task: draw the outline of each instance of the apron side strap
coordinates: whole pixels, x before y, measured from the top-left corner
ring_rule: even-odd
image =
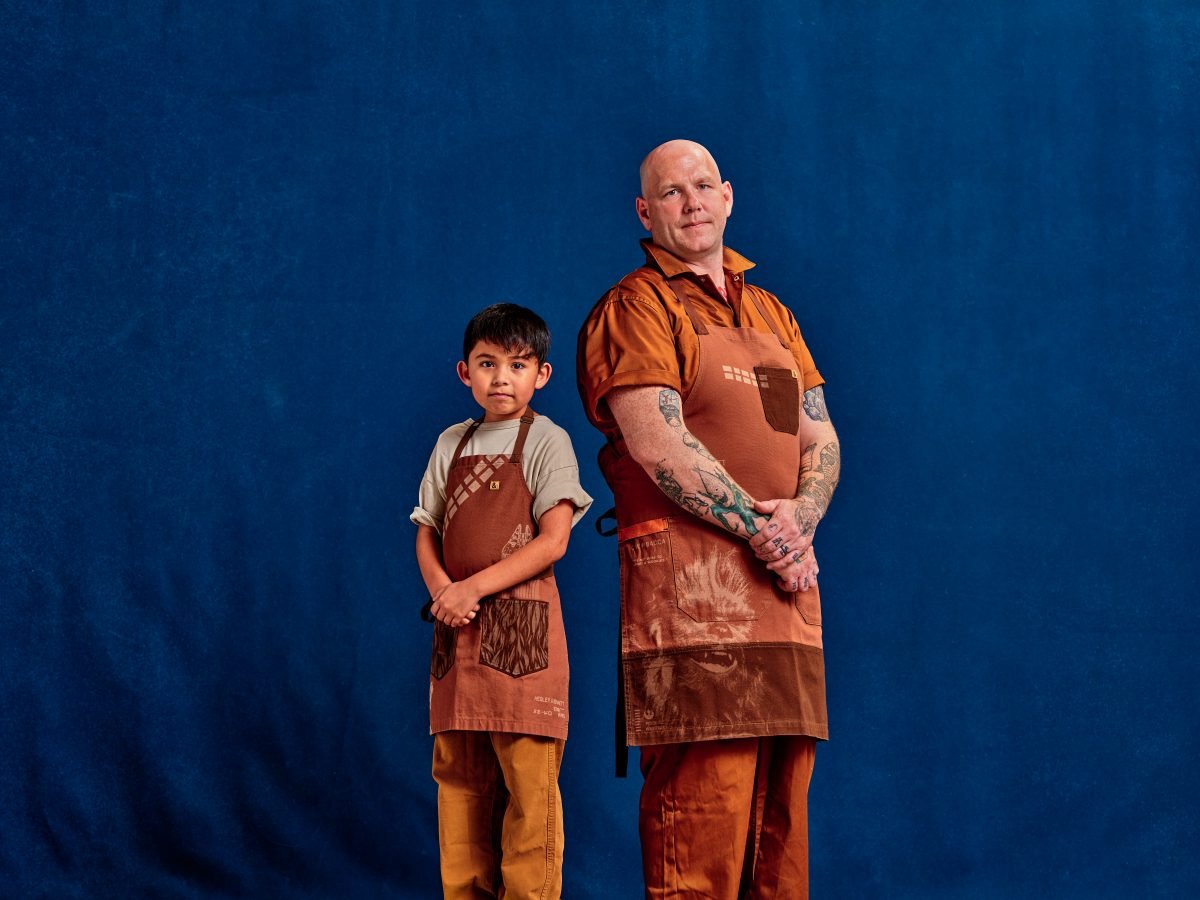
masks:
[[[601,514],[598,519],[594,522],[594,527],[597,533],[602,537],[610,537],[616,535],[618,530],[615,507],[613,507]],[[603,528],[602,523],[607,519],[611,519],[614,524],[610,529]]]

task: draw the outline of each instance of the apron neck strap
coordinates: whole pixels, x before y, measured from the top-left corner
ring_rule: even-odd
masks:
[[[686,292],[680,286],[679,278],[667,278],[668,284],[684,308],[694,330],[697,335],[708,335],[708,327],[698,315]]]
[[[520,426],[514,447],[510,457],[510,461],[519,464],[530,427],[536,415],[532,410],[528,408],[520,420]],[[460,440],[455,450],[449,468],[454,468],[458,464],[466,446],[483,420],[474,420]]]
[[[768,316],[762,303],[755,293],[750,292],[751,298],[760,314],[772,332],[777,338],[783,348],[788,349],[789,345],[774,323],[772,319]],[[745,292],[743,292],[743,297],[745,296]]]
[[[450,468],[457,466],[464,449],[479,426],[482,420],[477,420],[472,422],[459,442],[455,450],[450,464]]]
[[[698,315],[693,304],[687,296],[687,292],[681,288],[678,278],[669,278],[668,283],[677,298],[683,306],[697,335],[708,335],[708,328]],[[767,314],[761,301],[755,293],[749,291],[751,299],[762,318],[783,348],[788,349],[789,345],[772,320]],[[743,290],[743,303],[747,292]]]
[[[522,456],[523,450],[528,434],[531,425],[534,420],[535,414],[533,411],[527,408],[520,421],[521,423],[513,450],[510,457],[510,462],[514,463],[519,465],[522,461]]]

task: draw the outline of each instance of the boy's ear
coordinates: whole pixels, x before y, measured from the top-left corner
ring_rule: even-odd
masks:
[[[535,383],[535,389],[541,389],[548,381],[552,372],[552,368],[550,363],[546,362],[541,364]]]
[[[456,370],[461,382],[465,385],[469,387],[471,386],[469,375],[469,370],[466,362],[460,360],[457,364]]]

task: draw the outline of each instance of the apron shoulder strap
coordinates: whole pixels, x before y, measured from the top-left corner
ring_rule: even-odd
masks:
[[[678,278],[669,278],[667,281],[673,292],[684,308],[696,334],[701,335],[708,335],[708,328],[698,314],[686,291],[681,288]],[[759,297],[753,292],[748,292],[759,314],[777,339],[782,347],[786,349],[790,346],[775,324],[773,319],[768,315]],[[747,291],[744,288],[743,298]]]
[[[518,433],[510,459],[511,462],[520,465],[522,461],[523,449],[527,439],[530,427],[534,420],[535,414],[532,410],[527,408],[525,413],[520,420],[521,424]]]
[[[459,461],[464,449],[479,426],[481,420],[473,420],[456,447],[450,465],[451,469],[455,467]]]
[[[681,288],[677,278],[668,278],[667,282],[677,298],[683,306],[696,334],[701,335],[708,335],[708,327],[698,315],[691,301],[687,296],[687,292]]]
[[[785,349],[789,347],[784,337],[776,326],[773,319],[767,315],[765,308],[756,293],[749,292],[752,300],[760,315]],[[743,298],[747,291],[744,287]]]

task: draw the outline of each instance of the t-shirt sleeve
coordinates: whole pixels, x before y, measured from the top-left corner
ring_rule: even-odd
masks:
[[[533,460],[534,470],[531,474],[531,490],[534,496],[533,515],[536,520],[562,500],[569,500],[575,507],[572,522],[572,527],[581,519],[593,502],[593,498],[583,489],[579,479],[579,469],[570,439],[566,431],[552,423]]]
[[[431,455],[419,487],[418,505],[414,508],[409,518],[414,524],[431,526],[441,533],[445,509],[445,497],[450,457],[453,451],[447,452],[447,437],[452,429],[441,435]]]
[[[580,334],[577,372],[580,390],[588,416],[596,424],[612,421],[603,398],[617,387],[652,385],[680,389],[679,365],[671,323],[662,305],[651,300],[621,293],[616,289],[599,304],[585,323]]]

